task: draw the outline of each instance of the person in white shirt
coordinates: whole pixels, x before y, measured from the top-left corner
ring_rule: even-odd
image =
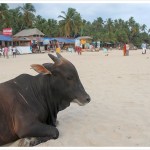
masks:
[[[128,43],[126,43],[126,56],[129,56],[129,50],[130,48]]]
[[[16,55],[17,50],[15,46],[13,46],[12,50],[13,54],[13,58],[17,56]]]
[[[141,47],[142,49],[142,54],[146,54],[146,43],[144,43],[146,42],[142,43]]]
[[[0,58],[3,54],[2,49],[0,46]]]

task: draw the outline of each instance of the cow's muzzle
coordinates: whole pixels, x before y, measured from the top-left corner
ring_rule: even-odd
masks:
[[[84,98],[76,98],[71,102],[74,102],[81,106],[83,106],[91,101],[91,99],[89,95]]]
[[[86,101],[89,103],[91,100],[90,96],[89,95],[86,97]]]

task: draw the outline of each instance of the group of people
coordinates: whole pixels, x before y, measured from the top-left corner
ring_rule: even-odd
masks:
[[[129,56],[129,48],[130,48],[128,43],[125,43],[123,47],[123,55],[125,56]],[[141,45],[142,50],[142,54],[146,54],[147,45],[144,41]]]
[[[16,57],[17,49],[15,46],[8,48],[10,47],[5,46],[4,47],[0,47],[0,57],[3,56],[5,56],[3,57],[8,59],[9,57],[8,53],[10,52],[8,51],[12,51],[13,58],[15,58]]]

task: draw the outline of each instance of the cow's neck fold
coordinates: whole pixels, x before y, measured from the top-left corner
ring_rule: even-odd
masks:
[[[43,86],[42,84],[42,86],[41,91],[44,96],[44,100],[47,106],[48,110],[48,118],[47,123],[55,126],[56,124],[57,114],[59,110],[58,111],[59,105],[59,97],[57,92],[57,96],[52,90],[53,84],[51,77],[50,77],[47,75],[46,75],[41,78]]]
[[[36,81],[39,81],[36,84],[36,85],[35,89],[36,87],[39,91],[39,93],[43,98],[39,100],[42,103],[46,104],[47,108],[48,118],[47,123],[55,126],[57,117],[57,113],[62,110],[63,110],[70,105],[70,103],[66,103],[65,104],[66,100],[64,100],[62,95],[60,95],[60,94],[55,87],[59,86],[54,84],[56,83],[53,82],[53,78],[48,75],[39,75],[37,76],[36,77]]]

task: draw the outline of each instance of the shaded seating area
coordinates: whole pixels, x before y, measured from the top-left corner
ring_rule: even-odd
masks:
[[[45,37],[43,41],[43,45],[45,46],[45,50],[49,50],[53,52],[57,47],[59,43],[59,45],[62,51],[64,50],[68,50],[70,48],[74,48],[75,44],[75,39],[65,38],[53,38]]]
[[[0,46],[7,46],[5,45],[9,46],[13,43],[11,43],[12,41],[12,37],[11,36],[1,35],[0,36]]]

